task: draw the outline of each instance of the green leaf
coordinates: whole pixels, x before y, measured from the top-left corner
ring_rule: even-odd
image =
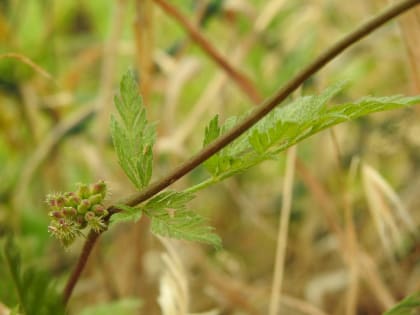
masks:
[[[417,292],[407,297],[401,301],[389,310],[382,314],[385,315],[412,315],[417,314],[414,312],[420,308],[420,292]]]
[[[65,314],[61,296],[57,291],[54,285],[51,281],[51,276],[34,268],[29,268],[23,269],[21,265],[21,260],[18,248],[10,236],[6,240],[3,252],[5,261],[11,278],[13,283],[17,302],[18,300],[18,310],[20,314],[31,315],[56,315]]]
[[[218,115],[216,115],[210,122],[208,126],[206,127],[205,131],[205,135],[203,143],[203,146],[205,146],[209,144],[219,137],[221,132],[221,130],[218,121]]]
[[[121,315],[128,315],[137,314],[142,304],[140,300],[136,298],[126,298],[113,302],[103,303],[85,308],[79,315],[112,315],[116,314]]]
[[[149,200],[144,207],[147,209],[169,209],[167,208],[180,209],[185,208],[187,203],[193,199],[194,199],[194,195],[190,193],[182,192],[178,192],[169,190],[160,193]]]
[[[221,242],[220,237],[213,233],[213,228],[205,224],[206,220],[201,216],[191,211],[183,209],[181,210],[176,210],[171,211],[169,210],[159,210],[150,215],[152,218],[152,224],[151,228],[152,232],[158,235],[174,238],[205,243],[212,245],[218,250],[221,246]]]
[[[345,87],[345,83],[338,83],[326,89],[319,95],[309,96],[305,96],[298,98],[294,101],[286,106],[275,109],[273,114],[267,116],[267,120],[271,120],[275,123],[280,120],[284,122],[289,122],[304,123],[312,120],[320,116],[324,112],[325,108],[325,104],[336,95]],[[264,125],[264,123],[260,123],[260,125]]]
[[[132,72],[128,72],[123,77],[120,84],[120,97],[115,97],[115,105],[118,111],[119,117],[111,116],[111,134],[120,165],[133,184],[140,190],[149,184],[152,174],[153,148],[156,138],[155,126],[147,121],[145,108],[142,101],[141,97],[138,93],[138,87]]]
[[[221,248],[221,240],[213,231],[214,229],[210,226],[206,225],[206,219],[198,214],[186,209],[186,203],[195,197],[192,194],[183,192],[166,191],[159,194],[147,202],[144,206],[145,212],[152,220],[151,227],[152,232],[158,235],[180,239],[205,243],[212,245],[216,248]]]
[[[297,124],[293,130],[294,134],[289,131],[287,131],[272,138],[274,147],[271,153],[277,153],[294,144],[312,135],[332,126],[367,115],[372,113],[401,108],[413,105],[420,103],[420,97],[389,96],[391,97],[366,97],[356,101],[339,105],[326,109],[324,109],[322,115],[319,115],[308,121]]]
[[[206,161],[205,166],[212,176],[218,181],[243,171],[265,160],[274,158],[280,152],[314,134],[334,125],[353,119],[376,112],[400,108],[420,103],[420,96],[414,97],[395,96],[383,97],[366,97],[354,102],[331,107],[326,106],[329,100],[340,92],[345,85],[341,83],[329,88],[319,95],[302,97],[283,107],[276,108],[254,126],[228,146]],[[215,117],[206,128],[204,145],[208,144],[231,128],[238,119],[234,118],[228,119],[222,127],[219,127]]]
[[[232,164],[234,163],[234,152],[231,150],[237,150],[237,147],[233,147],[232,145],[221,150],[212,156],[207,160],[204,163],[205,168],[215,177],[216,177],[232,168]],[[231,117],[226,120],[223,126],[219,126],[218,121],[218,116],[216,115],[210,122],[205,131],[205,137],[203,143],[203,147],[209,144],[219,137],[220,135],[225,133],[235,126],[237,124],[238,118],[236,117]]]
[[[132,207],[125,205],[116,205],[115,207],[121,210],[123,210],[122,211],[111,216],[111,220],[110,218],[111,223],[124,222],[130,221],[135,222],[137,222],[141,218],[143,213],[143,209],[139,207]]]
[[[216,115],[210,122],[208,126],[206,127],[205,132],[205,136],[203,142],[204,147],[211,143],[221,135],[221,129],[218,122],[218,115]],[[218,152],[205,161],[204,164],[205,167],[211,174],[216,175],[219,173],[219,164],[221,163],[223,152],[223,150]]]

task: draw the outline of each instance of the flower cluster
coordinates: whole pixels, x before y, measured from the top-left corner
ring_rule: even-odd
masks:
[[[109,214],[104,206],[103,201],[107,192],[107,188],[105,182],[101,180],[90,185],[84,184],[79,184],[76,192],[70,192],[53,194],[47,196],[47,203],[50,209],[49,215],[51,218],[51,222],[48,228],[49,232],[60,241],[66,248],[74,241],[77,236],[83,235],[81,231],[85,228],[89,227],[96,232],[100,232],[106,229],[107,226],[103,219]]]

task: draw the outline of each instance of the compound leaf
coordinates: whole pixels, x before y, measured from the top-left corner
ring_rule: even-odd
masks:
[[[384,97],[365,97],[357,101],[331,107],[326,106],[329,100],[340,92],[345,85],[341,83],[328,88],[319,95],[301,97],[289,104],[275,109],[231,144],[206,161],[205,166],[212,176],[218,180],[231,176],[257,164],[264,160],[273,158],[280,152],[310,136],[334,125],[376,112],[400,108],[420,103],[420,96],[406,97],[400,95]],[[215,116],[206,129],[205,133],[204,146],[213,141],[233,127],[239,119],[234,117],[227,120],[220,128]]]

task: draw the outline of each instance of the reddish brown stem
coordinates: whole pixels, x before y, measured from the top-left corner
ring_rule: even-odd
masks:
[[[374,30],[393,18],[420,3],[420,0],[406,0],[399,3],[395,4],[361,25],[352,32],[337,42],[323,53],[288,82],[270,98],[260,106],[248,117],[225,134],[199,152],[189,160],[185,162],[165,177],[153,183],[143,190],[127,200],[126,204],[132,206],[136,205],[148,199],[167,187],[182,177],[219,151],[236,139],[260,120],[298,88],[301,84],[347,48],[369,34]],[[111,212],[118,212],[118,209],[110,208]]]
[[[405,0],[391,6],[363,24],[334,44],[300,72],[270,98],[265,102],[250,116],[217,140],[208,146],[163,178],[153,183],[142,191],[128,199],[124,203],[130,206],[134,206],[148,199],[161,191],[194,169],[210,157],[222,149],[250,128],[279,104],[298,88],[301,84],[347,48],[372,32],[388,21],[420,3],[420,0]],[[78,262],[74,270],[69,279],[64,292],[64,302],[66,303],[71,295],[72,291],[80,276],[95,242],[99,235],[95,233],[90,233],[84,247]],[[110,214],[120,212],[114,205],[109,208]]]
[[[152,85],[153,55],[153,44],[154,40],[153,35],[154,24],[153,9],[154,9],[153,0],[136,0],[136,18],[133,27],[135,38],[136,48],[136,56],[138,67],[138,73],[141,78],[139,87],[145,104],[149,104],[149,99],[151,91]]]
[[[78,280],[87,262],[89,256],[100,234],[95,232],[91,231],[88,236],[85,242],[77,263],[64,289],[63,294],[63,301],[64,305],[67,305],[69,299]]]
[[[166,1],[164,0],[154,0],[166,13],[174,18],[184,29],[195,42],[226,72],[246,95],[255,103],[261,103],[262,98],[252,82],[248,77],[233,67],[214,47],[204,36],[197,27],[193,24],[175,7]]]

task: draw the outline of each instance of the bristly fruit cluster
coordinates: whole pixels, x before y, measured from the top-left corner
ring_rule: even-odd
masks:
[[[84,228],[88,227],[96,232],[100,232],[106,229],[107,225],[103,220],[108,214],[108,212],[103,204],[107,191],[106,183],[102,180],[89,185],[85,184],[78,184],[78,188],[76,192],[69,192],[53,194],[47,196],[47,203],[50,209],[49,215],[52,221],[48,227],[49,232],[56,238],[66,247],[72,244],[76,237],[81,235]]]

